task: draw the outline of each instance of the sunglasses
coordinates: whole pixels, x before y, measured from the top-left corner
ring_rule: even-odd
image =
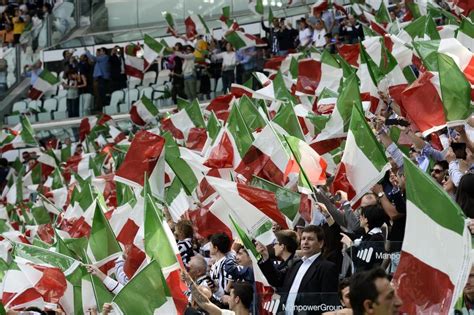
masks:
[[[438,174],[442,173],[442,170],[438,169],[431,169],[430,172],[432,173],[435,172],[433,173]]]

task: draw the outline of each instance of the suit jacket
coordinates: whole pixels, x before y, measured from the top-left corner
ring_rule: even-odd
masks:
[[[335,264],[326,260],[320,255],[312,264],[305,274],[301,282],[298,292],[291,292],[291,294],[299,293],[295,301],[295,306],[311,306],[332,305],[336,306],[340,303],[337,295],[338,289],[338,271]],[[299,269],[304,261],[300,259],[284,272],[280,272],[275,268],[273,263],[269,260],[259,264],[262,271],[271,285],[278,288],[278,292],[281,296],[280,305],[280,310],[283,310],[283,305],[285,305],[291,287]],[[326,310],[323,309],[319,310],[314,310],[306,313],[309,314],[320,314]],[[298,312],[298,314],[305,314],[305,312]]]

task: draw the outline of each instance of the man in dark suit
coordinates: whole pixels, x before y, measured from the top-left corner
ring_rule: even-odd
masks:
[[[280,305],[280,310],[287,314],[320,314],[338,306],[339,302],[337,297],[338,285],[338,271],[335,264],[324,259],[321,254],[324,244],[324,234],[321,227],[311,225],[304,228],[302,234],[300,244],[302,255],[302,259],[298,260],[289,268],[285,271],[280,271],[275,268],[269,257],[267,248],[262,243],[257,243],[257,249],[262,256],[259,266],[267,279],[272,286],[279,288],[278,292],[281,296]]]

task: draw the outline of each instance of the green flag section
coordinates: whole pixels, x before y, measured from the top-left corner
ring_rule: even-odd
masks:
[[[407,214],[405,233],[399,264],[393,280],[397,289],[398,294],[403,301],[403,311],[407,313],[430,313],[447,314],[453,310],[456,301],[461,295],[471,269],[471,235],[466,225],[463,212],[450,196],[431,178],[405,157],[404,161],[406,182]],[[437,285],[433,286],[436,281]]]
[[[121,248],[108,221],[104,215],[102,202],[98,199],[93,218],[87,250],[88,255],[93,263],[100,267],[108,264],[115,260],[121,253]],[[113,267],[113,263],[111,267],[106,266],[107,270]]]
[[[28,96],[30,99],[35,100],[39,99],[44,93],[54,88],[55,85],[59,83],[59,81],[58,77],[46,69],[43,69],[40,73],[38,78],[31,88],[29,92]]]
[[[245,232],[235,221],[232,217],[233,216],[229,215],[230,221],[231,219],[232,224],[238,235],[240,239],[246,248],[251,251],[252,254],[256,259],[258,262],[261,258],[261,256],[258,252],[255,246],[250,238]]]
[[[244,155],[252,144],[254,139],[250,130],[246,123],[242,114],[240,111],[239,106],[233,106],[229,115],[227,122],[227,128],[232,136],[240,156]]]
[[[157,261],[153,260],[139,272],[139,273],[128,282],[125,286],[115,297],[112,302],[114,311],[117,311],[118,314],[129,315],[141,314],[145,315],[152,314],[177,314],[177,310],[172,298],[170,289],[168,287],[160,265]]]
[[[257,176],[253,176],[250,185],[252,186],[270,191],[274,193],[278,203],[278,207],[283,214],[293,222],[298,218],[299,218],[298,213],[300,206],[301,198],[300,194],[297,193],[266,180]]]
[[[261,115],[257,107],[251,99],[247,95],[243,95],[240,99],[238,105],[241,116],[245,118],[245,122],[251,132],[253,132],[259,129],[264,127],[266,124],[265,119]]]
[[[351,120],[344,151],[341,162],[337,169],[334,181],[332,185],[332,191],[342,190],[348,193],[349,199],[353,205],[381,179],[385,176],[386,171],[390,169],[390,165],[386,157],[385,152],[375,137],[362,112],[355,106],[352,112]]]
[[[436,28],[436,24],[435,23],[430,15],[427,16],[423,15],[413,21],[404,28],[398,35],[398,37],[406,42],[410,42],[416,39],[424,39],[439,40],[440,38],[439,34]]]
[[[474,51],[474,22],[473,22],[468,19],[464,17],[463,17],[461,21],[461,24],[457,32],[456,37],[456,38],[460,43],[471,51]]]
[[[208,119],[207,125],[207,129],[209,137],[214,141],[216,138],[218,134],[221,127],[222,127],[219,121],[214,112],[215,111],[212,111]]]
[[[300,123],[295,113],[293,106],[289,102],[282,105],[272,121],[277,124],[285,130],[288,134],[297,138],[303,140],[305,139],[303,133]]]
[[[442,100],[447,122],[452,125],[455,124],[464,124],[464,121],[470,117],[472,111],[471,108],[471,86],[464,75],[450,56],[439,53],[437,57],[439,72],[439,77]]]
[[[263,0],[250,0],[248,6],[249,10],[258,15],[263,15],[264,11]]]

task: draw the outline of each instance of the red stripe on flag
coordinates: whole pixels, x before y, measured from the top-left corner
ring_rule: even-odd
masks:
[[[138,269],[142,264],[146,257],[145,253],[133,244],[132,245],[126,246],[127,257],[125,262],[124,265],[124,271],[128,278],[131,279]]]
[[[277,223],[283,228],[287,229],[288,227],[287,223],[285,218],[277,206],[277,201],[274,193],[269,191],[246,185],[237,183],[237,187],[239,195],[244,199],[253,205],[270,218]]]
[[[133,243],[134,239],[139,228],[133,220],[129,219],[127,219],[127,221],[122,228],[117,236],[117,240],[124,245],[129,245]]]
[[[3,292],[2,299],[2,304],[7,305],[7,303],[10,309],[14,308],[14,306],[19,305],[23,305],[38,299],[42,298],[42,297],[34,288],[30,288],[17,295],[18,296],[15,295],[19,292]]]
[[[32,87],[29,92],[28,97],[33,100],[37,100],[38,99],[42,96],[44,92],[36,89]]]
[[[356,194],[355,190],[349,181],[347,177],[346,168],[345,170],[345,165],[342,161],[338,167],[335,174],[333,182],[330,188],[330,190],[332,194],[336,194],[336,192],[340,190],[347,193],[348,197],[349,201],[350,199],[351,201]]]
[[[184,135],[182,132],[182,131],[175,127],[171,119],[170,118],[166,118],[161,121],[161,129],[165,131],[169,131],[173,136],[175,139],[179,139],[180,140],[184,139]]]
[[[211,211],[206,208],[200,208],[200,209],[189,211],[189,217],[193,224],[196,229],[195,232],[203,238],[207,238],[216,233],[223,233],[230,237],[229,238],[233,239],[232,233],[227,226],[214,215]]]
[[[298,77],[296,85],[296,90],[305,94],[314,95],[317,88],[321,79],[321,62],[315,60],[309,59],[311,60],[306,60],[298,62]]]
[[[399,264],[393,280],[399,296],[403,302],[401,312],[409,314],[448,314],[449,310],[449,306],[453,297],[454,287],[448,275],[430,266],[409,253],[402,251]]]
[[[63,272],[59,268],[39,266],[40,265],[33,265],[34,268],[38,270],[43,272],[43,274],[39,281],[35,284],[35,288],[37,292],[41,294],[45,301],[51,303],[58,303],[60,298],[64,295],[67,287],[67,283]]]
[[[356,67],[358,67],[358,60],[360,52],[360,49],[358,44],[342,44],[338,49],[338,53],[350,64]]]
[[[218,145],[213,148],[207,160],[204,164],[205,166],[213,168],[233,168],[234,152],[233,147],[230,138],[225,131]]]
[[[146,124],[146,122],[142,120],[142,119],[138,113],[137,109],[135,105],[133,105],[130,111],[130,118],[134,124],[138,125],[139,126],[145,126]]]
[[[191,128],[186,143],[186,147],[192,150],[195,150],[201,152],[208,138],[206,129],[204,128]]]

